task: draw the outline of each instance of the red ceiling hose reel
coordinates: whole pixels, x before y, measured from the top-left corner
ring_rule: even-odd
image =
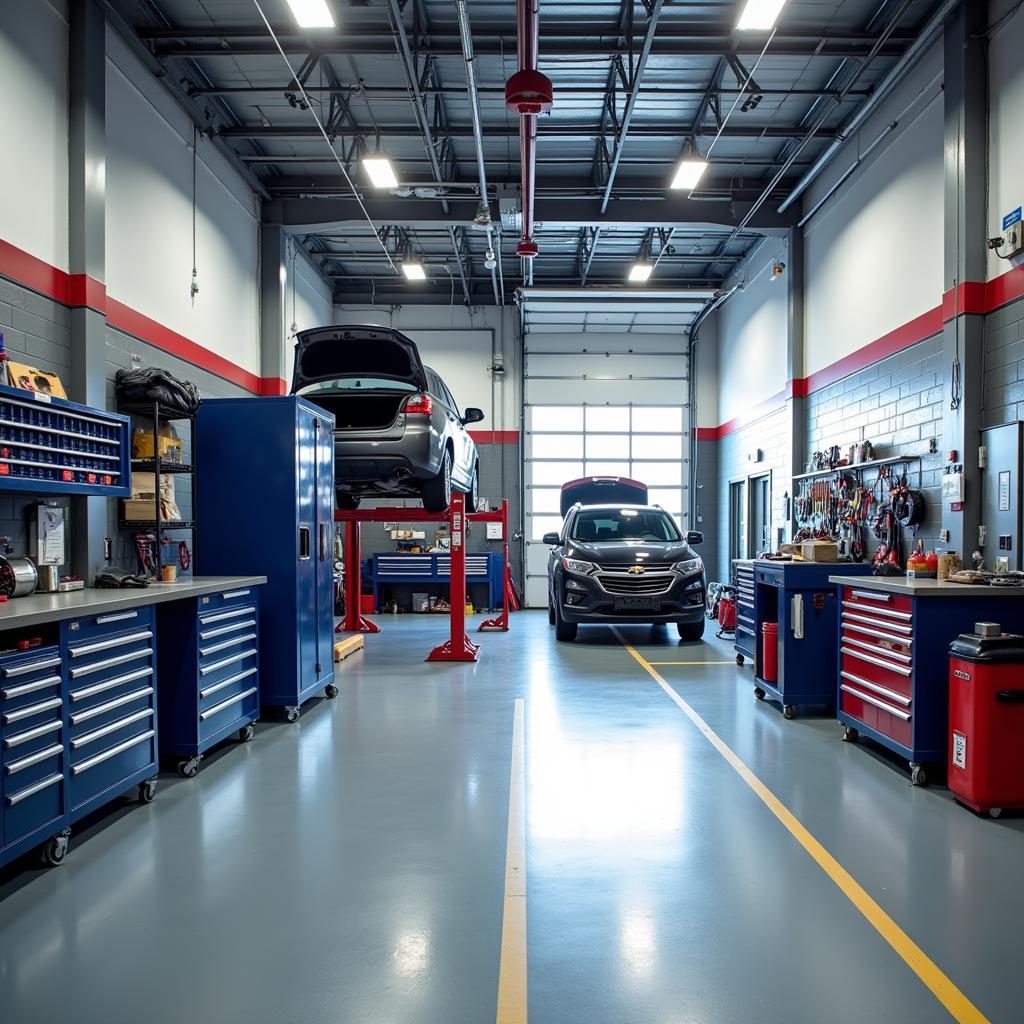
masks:
[[[507,82],[505,88],[505,98],[506,108],[511,112],[523,115],[535,115],[549,112],[553,104],[553,85],[548,77],[535,68],[523,68],[515,73]]]

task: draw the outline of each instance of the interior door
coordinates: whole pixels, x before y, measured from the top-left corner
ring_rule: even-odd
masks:
[[[729,555],[730,561],[737,559],[746,559],[747,553],[746,481],[741,480],[730,482],[729,495]]]
[[[770,550],[771,494],[771,478],[769,473],[750,478],[750,541],[749,550],[756,556]]]
[[[320,677],[332,675],[333,670],[334,610],[333,576],[334,502],[334,452],[333,429],[329,420],[317,417],[315,470],[316,476],[316,497],[318,521],[317,534],[317,660]]]
[[[303,690],[317,682],[319,608],[317,572],[317,546],[318,514],[316,484],[317,467],[315,427],[316,417],[304,407],[297,405],[296,421],[296,478],[298,543],[297,548],[296,579],[297,595],[298,667],[299,689]]]

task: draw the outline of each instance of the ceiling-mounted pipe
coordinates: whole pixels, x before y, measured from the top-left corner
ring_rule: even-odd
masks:
[[[538,248],[533,239],[534,217],[536,140],[537,115],[550,110],[553,102],[553,89],[551,80],[537,70],[539,43],[539,0],[516,0],[517,12],[517,53],[519,70],[507,81],[505,91],[506,109],[520,115],[520,148],[522,195],[522,235],[516,251],[526,261],[536,256]]]
[[[491,264],[490,271],[495,301],[498,306],[503,305],[503,296],[499,291],[494,252],[494,239],[490,213],[483,143],[483,133],[477,84],[475,76],[472,36],[466,0],[455,0],[466,76],[478,169],[480,197],[480,208],[474,221],[476,225],[484,225],[487,235],[488,257]]]
[[[800,180],[778,208],[779,213],[785,212],[789,207],[821,173],[848,140],[887,96],[896,88],[942,29],[947,18],[959,5],[962,0],[946,0],[911,44],[868,99],[857,110],[840,130],[836,137]]]

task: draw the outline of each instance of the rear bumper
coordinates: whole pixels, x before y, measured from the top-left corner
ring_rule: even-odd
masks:
[[[356,492],[374,490],[393,491],[436,476],[441,466],[441,440],[428,429],[407,426],[402,437],[376,439],[364,437],[351,439],[335,435],[335,481],[337,490]]]

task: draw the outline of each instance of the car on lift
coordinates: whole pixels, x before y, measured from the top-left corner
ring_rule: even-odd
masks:
[[[423,364],[414,341],[393,328],[368,325],[345,325],[310,329],[297,333],[291,393],[306,398],[335,415],[335,484],[338,508],[355,509],[363,497],[420,497],[427,511],[442,512],[448,508],[453,488],[467,493],[466,509],[475,510],[479,497],[479,460],[477,447],[466,427],[485,418],[482,409],[471,407],[460,413],[448,387],[436,372]]]
[[[590,478],[568,482],[561,491],[562,530],[543,535],[543,543],[551,545],[548,569],[548,612],[558,640],[569,641],[576,639],[579,624],[674,623],[682,640],[695,641],[702,639],[705,621],[706,578],[703,562],[691,546],[703,543],[702,532],[681,532],[673,517],[657,505],[647,505],[647,488],[642,483],[624,478]]]

